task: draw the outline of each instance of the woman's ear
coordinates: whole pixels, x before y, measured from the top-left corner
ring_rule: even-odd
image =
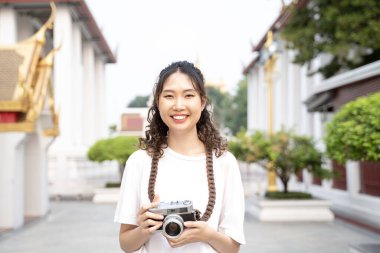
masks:
[[[202,112],[204,110],[207,104],[207,98],[203,97],[205,98],[202,98],[201,106],[202,108]]]

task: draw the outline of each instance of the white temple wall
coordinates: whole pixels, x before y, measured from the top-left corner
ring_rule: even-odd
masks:
[[[61,44],[60,52],[55,55],[54,66],[54,82],[55,102],[59,112],[60,122],[60,134],[54,143],[51,148],[51,152],[58,150],[63,150],[71,148],[71,144],[73,141],[73,117],[72,112],[74,109],[72,98],[73,90],[73,76],[72,59],[74,54],[72,45],[73,27],[70,10],[68,6],[62,6],[57,9],[54,30],[54,46],[58,48]]]
[[[11,7],[3,7],[1,8],[0,9],[0,43],[3,44],[14,44],[17,40],[17,14],[15,10]]]
[[[83,143],[85,146],[89,146],[93,144],[95,140],[95,130],[97,121],[95,118],[97,115],[95,108],[96,108],[96,101],[95,97],[96,95],[95,84],[96,80],[95,75],[95,54],[93,46],[91,42],[84,42],[83,47],[83,116],[83,127],[82,131],[83,135]]]
[[[0,155],[1,153],[0,165],[0,228],[17,228],[23,225],[24,221],[24,147],[25,133],[0,133]]]
[[[95,88],[96,92],[95,97],[96,100],[95,105],[96,111],[95,115],[98,122],[96,126],[95,140],[106,137],[108,132],[108,127],[106,123],[106,98],[105,93],[106,95],[105,76],[105,66],[103,60],[98,56],[95,61],[95,83],[96,87]]]
[[[27,134],[25,141],[25,195],[25,201],[24,212],[25,216],[34,217],[40,217],[46,215],[49,210],[48,178],[47,155],[47,150],[54,139],[50,137],[46,137],[42,135],[41,120],[37,124],[37,129],[36,133]]]
[[[71,109],[72,119],[72,145],[76,147],[83,147],[83,131],[82,131],[84,123],[83,117],[84,113],[83,100],[84,102],[83,77],[83,37],[80,30],[79,24],[78,22],[73,24],[73,34],[72,39],[73,49],[72,66],[73,84],[73,88],[71,92],[72,100],[73,105]]]
[[[257,98],[256,100],[257,94],[257,85],[254,84],[256,83],[253,78],[257,78],[256,75],[252,74],[248,74],[247,77],[247,130],[253,129],[257,121],[257,117],[255,113],[253,112],[256,110],[257,102]],[[252,72],[255,72],[255,69],[253,69]]]

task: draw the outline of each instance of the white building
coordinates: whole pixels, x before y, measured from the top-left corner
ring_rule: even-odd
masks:
[[[117,62],[86,4],[83,0],[74,2],[70,1],[59,1],[56,5],[53,30],[49,31],[46,26],[34,44],[21,41],[33,36],[49,17],[52,11],[49,0],[31,1],[0,1],[0,81],[0,222],[0,229],[15,228],[22,226],[28,217],[44,216],[49,211],[49,187],[56,193],[64,192],[72,178],[78,178],[78,168],[88,163],[85,158],[87,148],[98,139],[107,136],[107,129],[105,113],[105,64]],[[47,54],[54,48],[59,50],[49,58],[51,62],[47,61]],[[49,97],[49,91],[55,92]],[[50,71],[53,66],[50,79]]]
[[[285,42],[275,38],[277,33],[286,24],[287,14],[283,12],[269,29],[268,32],[273,32],[274,43],[268,43],[272,34],[265,35],[254,49],[254,58],[244,70],[244,74],[248,76],[248,131],[260,130],[269,131],[270,127],[274,131],[278,131],[283,127],[294,130],[298,134],[311,136],[318,141],[318,145],[321,150],[326,149],[323,142],[324,130],[324,125],[331,119],[333,114],[344,104],[360,96],[366,95],[380,90],[380,61],[375,62],[354,70],[340,74],[326,80],[321,75],[307,76],[308,71],[306,66],[299,66],[292,63],[294,52],[285,49]],[[352,219],[358,222],[380,228],[380,163],[365,163],[351,162],[342,167],[330,161],[330,169],[340,171],[343,176],[332,180],[326,180],[320,181],[311,177],[308,173],[304,172],[302,182],[293,182],[293,190],[301,189],[309,191],[315,196],[332,201],[332,209],[338,217]],[[312,69],[316,69],[323,64],[325,58],[320,57],[312,63]],[[268,50],[272,57],[263,61],[264,48]],[[270,96],[272,96],[272,123],[270,123]],[[270,59],[274,65],[272,69],[265,69]],[[272,92],[270,91],[269,82],[271,78],[272,82]],[[270,52],[275,44],[276,49]]]

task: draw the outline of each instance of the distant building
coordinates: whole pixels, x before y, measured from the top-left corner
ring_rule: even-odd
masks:
[[[145,128],[147,124],[148,107],[140,108],[131,108],[127,107],[124,112],[121,116],[121,125],[120,134],[123,135],[134,136],[145,137]]]

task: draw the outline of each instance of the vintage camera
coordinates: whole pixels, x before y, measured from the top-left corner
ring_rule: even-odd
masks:
[[[195,211],[193,207],[192,201],[188,200],[183,201],[160,202],[158,206],[149,210],[150,212],[160,214],[164,216],[163,225],[159,229],[169,238],[176,238],[180,236],[184,229],[184,221],[196,221],[196,216]]]

